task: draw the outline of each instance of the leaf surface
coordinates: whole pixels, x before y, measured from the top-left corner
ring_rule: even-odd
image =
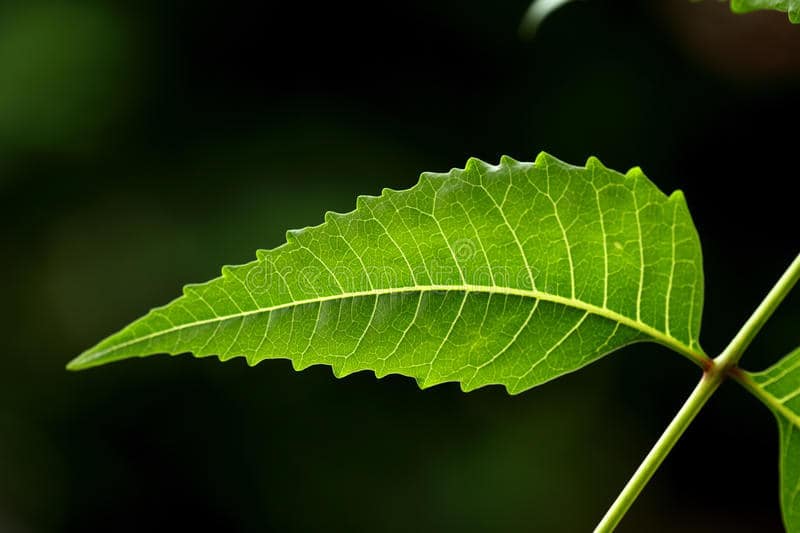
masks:
[[[751,380],[756,383],[759,390],[755,393],[775,414],[778,422],[780,443],[780,478],[781,504],[785,526],[789,533],[800,533],[800,347],[768,369],[762,372],[748,374]]]
[[[498,166],[471,159],[464,169],[422,174],[419,183],[407,191],[383,190],[381,197],[359,197],[356,210],[346,214],[327,213],[323,225],[287,232],[287,243],[275,249],[257,252],[257,261],[223,269],[223,276],[203,284],[186,286],[181,297],[138,320],[77,357],[68,368],[81,369],[135,356],[191,352],[198,356],[218,355],[221,361],[243,355],[251,365],[270,358],[289,358],[297,370],[316,364],[329,364],[338,377],[362,370],[373,370],[378,377],[393,373],[414,377],[422,387],[457,380],[465,391],[497,383],[516,393],[577,369],[624,345],[647,340],[659,342],[700,363],[705,359],[698,340],[703,301],[703,272],[699,239],[681,192],[666,197],[636,168],[623,175],[590,158],[585,167],[571,166],[543,153],[531,164],[503,157]]]
[[[731,9],[737,13],[746,13],[761,10],[774,10],[788,13],[789,20],[793,23],[800,23],[800,0],[731,0]]]

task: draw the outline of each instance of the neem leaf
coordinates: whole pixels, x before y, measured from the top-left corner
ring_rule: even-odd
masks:
[[[747,374],[760,389],[756,394],[773,412],[778,420],[780,440],[780,467],[781,503],[785,525],[789,533],[800,533],[800,347],[763,372]]]
[[[498,166],[471,159],[464,168],[444,173],[424,173],[415,187],[404,191],[384,190],[380,197],[359,197],[356,210],[346,214],[327,213],[323,225],[287,233],[287,243],[273,250],[257,252],[257,260],[241,266],[223,268],[222,278],[185,287],[183,296],[151,312],[77,357],[68,368],[81,369],[135,356],[190,352],[197,356],[218,355],[221,361],[243,355],[251,365],[270,358],[289,358],[297,370],[316,364],[330,364],[336,377],[371,369],[379,377],[392,373],[414,377],[422,387],[456,380],[466,392],[488,384],[501,384],[514,394],[575,370],[626,344],[647,340],[661,343],[700,363],[705,358],[698,343],[703,297],[703,275],[700,242],[681,192],[666,197],[636,167],[623,176],[590,157],[585,168],[572,166],[541,153],[532,165],[504,157]]]
[[[776,10],[788,13],[789,20],[793,23],[800,23],[800,0],[731,0],[731,9],[737,13],[746,13],[759,10]]]
[[[534,35],[541,24],[550,14],[573,0],[534,0],[530,5],[523,18],[520,28],[522,35],[530,37]]]

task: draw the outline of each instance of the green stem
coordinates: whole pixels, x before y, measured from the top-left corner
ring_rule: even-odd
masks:
[[[734,368],[753,339],[800,278],[800,255],[799,253],[784,273],[723,352],[714,360],[715,366],[719,367],[721,372],[726,372],[730,369]]]
[[[619,495],[596,528],[594,533],[608,533],[615,529],[635,500],[674,446],[705,404],[729,373],[733,372],[744,351],[800,277],[800,256],[799,254],[720,356],[715,359],[709,368],[705,371],[701,380]]]
[[[722,374],[705,372],[699,383],[623,489],[594,531],[600,533],[612,532],[617,526],[642,490],[687,428],[711,396],[716,390],[722,381]]]

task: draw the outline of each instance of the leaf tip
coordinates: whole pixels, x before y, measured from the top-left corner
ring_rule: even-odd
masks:
[[[71,371],[78,371],[87,369],[94,365],[91,362],[93,358],[92,356],[93,354],[92,350],[88,350],[79,355],[71,360],[66,364],[66,370]]]

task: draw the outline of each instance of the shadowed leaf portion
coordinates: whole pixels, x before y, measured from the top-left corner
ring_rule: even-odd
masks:
[[[533,37],[544,20],[555,11],[573,0],[534,0],[529,7],[524,16],[520,28],[521,35],[525,37]]]
[[[414,377],[422,387],[457,380],[465,391],[491,384],[501,384],[514,394],[575,370],[626,344],[648,340],[665,344],[697,362],[704,359],[698,341],[703,299],[702,259],[698,236],[680,191],[666,197],[636,168],[624,175],[606,168],[592,157],[585,167],[571,166],[543,153],[531,164],[503,157],[498,166],[471,159],[463,169],[423,174],[415,187],[404,191],[384,190],[380,197],[359,197],[356,210],[346,214],[327,213],[323,225],[287,233],[287,243],[273,250],[257,252],[257,260],[241,266],[223,268],[223,276],[204,284],[187,286],[182,297],[150,313],[76,358],[68,367],[81,369],[135,356],[191,352],[198,356],[218,355],[221,361],[243,355],[251,365],[270,358],[289,358],[297,370],[316,364],[328,364],[339,377],[361,370],[373,370],[378,377],[393,373]]]
[[[773,10],[785,12],[787,13],[790,21],[795,24],[800,23],[800,0],[731,0],[731,9],[737,13],[746,13],[761,10]]]
[[[785,525],[789,533],[800,533],[800,347],[764,372],[749,374],[750,378],[761,387],[762,392],[759,396],[777,417],[780,437],[780,469],[781,503]]]

